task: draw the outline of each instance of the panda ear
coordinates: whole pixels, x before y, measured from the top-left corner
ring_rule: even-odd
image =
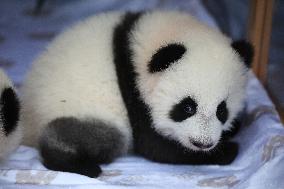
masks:
[[[176,43],[171,43],[158,49],[156,53],[152,56],[151,60],[148,65],[148,70],[150,73],[154,73],[163,71],[165,70],[180,59],[181,59],[183,55],[186,51],[186,49],[184,45]]]
[[[237,40],[239,41],[234,41],[231,45],[233,49],[237,52],[244,61],[245,65],[249,68],[251,67],[251,65],[253,58],[254,51],[252,45],[248,42],[244,40]]]

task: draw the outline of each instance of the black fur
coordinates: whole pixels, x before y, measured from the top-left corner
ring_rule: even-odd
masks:
[[[144,103],[136,84],[137,73],[135,73],[132,60],[132,50],[130,45],[131,32],[137,22],[139,21],[140,13],[127,13],[123,20],[114,30],[113,43],[114,63],[115,63],[118,80],[119,85],[123,99],[127,109],[131,125],[133,129],[134,141],[134,149],[136,153],[154,161],[179,164],[187,163],[194,164],[229,164],[234,160],[238,152],[238,147],[237,143],[227,142],[220,143],[216,149],[210,153],[198,152],[192,152],[185,148],[175,141],[169,139],[158,134],[153,127],[153,122],[151,117],[150,108]]]
[[[5,135],[7,136],[12,132],[14,131],[17,125],[19,118],[20,105],[19,101],[15,92],[12,88],[5,88],[2,92],[0,102],[0,109],[1,107],[0,113],[1,119],[3,126]]]
[[[224,124],[227,120],[228,118],[229,113],[227,107],[226,102],[224,101],[222,101],[218,106],[217,108],[216,115],[219,121]]]
[[[195,146],[202,149],[206,149],[210,148],[215,144],[213,142],[205,143],[193,140],[194,139],[190,139],[190,142]]]
[[[186,98],[185,98],[180,102],[178,104],[174,105],[173,109],[170,112],[170,118],[175,121],[177,122],[181,122],[188,118],[192,116],[196,113],[197,109],[197,104],[192,98],[188,97]]]
[[[235,136],[239,131],[241,127],[241,122],[239,118],[235,118],[237,119],[234,119],[232,123],[231,122],[232,126],[231,130],[227,131],[224,131],[222,134],[222,140],[228,140]]]
[[[251,67],[251,63],[252,63],[254,51],[252,45],[248,42],[247,42],[244,40],[240,40],[238,41],[234,41],[231,45],[238,53],[244,61],[244,62],[247,67]]]
[[[41,157],[42,156],[44,165],[49,169],[60,171],[79,173],[91,177],[96,177],[102,172],[98,164],[111,162],[115,158],[120,155],[122,146],[125,145],[121,133],[116,128],[99,121],[85,121],[70,117],[61,117],[50,122],[42,134],[39,141]]]
[[[157,51],[152,57],[150,62],[148,65],[148,69],[150,73],[160,72],[165,70],[166,69],[182,57],[185,52],[186,52],[186,48],[181,44],[173,43],[162,47],[159,49]]]
[[[130,33],[134,25],[141,15],[141,13],[127,13],[124,17],[123,21],[115,28],[113,36],[113,43],[114,63],[116,67],[116,71],[119,85],[120,89],[123,99],[128,111],[128,115],[133,128],[133,132],[134,138],[138,138],[138,134],[140,129],[139,127],[141,123],[148,126],[151,122],[148,107],[144,105],[143,101],[139,98],[140,94],[138,89],[136,88],[135,79],[137,77],[132,64],[131,59],[132,53],[130,49],[129,43]]]

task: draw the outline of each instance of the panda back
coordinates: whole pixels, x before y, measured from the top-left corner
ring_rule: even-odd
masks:
[[[130,130],[126,111],[118,87],[115,69],[113,62],[112,45],[112,37],[113,29],[120,20],[121,13],[113,13],[98,15],[90,18],[75,25],[57,37],[54,42],[50,44],[45,52],[35,61],[24,85],[22,90],[23,108],[24,106],[22,121],[26,128],[25,139],[25,144],[34,145],[43,128],[51,121],[59,117],[65,117],[72,116],[81,119],[88,119],[93,118],[107,122],[117,126],[127,137],[125,138],[130,138]]]

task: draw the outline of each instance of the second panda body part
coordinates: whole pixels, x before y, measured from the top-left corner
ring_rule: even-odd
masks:
[[[25,143],[31,145],[38,145],[43,157],[44,164],[50,169],[73,172],[96,177],[101,171],[98,164],[111,162],[115,158],[127,152],[133,145],[134,152],[152,160],[165,163],[214,164],[227,164],[233,161],[238,151],[238,145],[232,142],[220,142],[223,131],[230,130],[232,123],[243,107],[244,94],[247,68],[244,63],[248,59],[238,53],[243,44],[235,44],[236,49],[230,40],[218,32],[203,25],[185,13],[156,11],[143,14],[139,13],[110,13],[98,15],[82,22],[63,33],[50,45],[48,49],[34,64],[23,88],[23,112],[22,121],[25,127]],[[203,152],[213,148],[218,149],[208,153]]]
[[[16,90],[11,81],[7,76],[1,69],[0,72],[0,160],[1,162],[6,160],[9,155],[18,147],[22,139],[22,128],[19,124],[20,103],[18,99],[18,94],[17,96]]]

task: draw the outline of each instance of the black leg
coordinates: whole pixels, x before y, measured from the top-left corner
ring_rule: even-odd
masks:
[[[40,152],[42,156],[44,165],[48,168],[53,170],[77,173],[92,177],[96,177],[102,172],[98,164],[104,163],[108,163],[121,154],[124,147],[125,146],[123,138],[120,132],[115,128],[98,121],[84,121],[70,117],[63,117],[50,122],[41,135],[39,143],[40,145]]]
[[[236,157],[238,153],[238,144],[233,142],[223,142],[219,144],[216,148],[208,152],[196,152],[186,149],[180,145],[173,141],[170,141],[161,137],[156,134],[152,134],[148,133],[144,139],[137,140],[136,147],[138,153],[142,155],[151,160],[163,163],[184,164],[193,164],[197,165],[204,164],[211,164],[226,165],[231,163]]]

